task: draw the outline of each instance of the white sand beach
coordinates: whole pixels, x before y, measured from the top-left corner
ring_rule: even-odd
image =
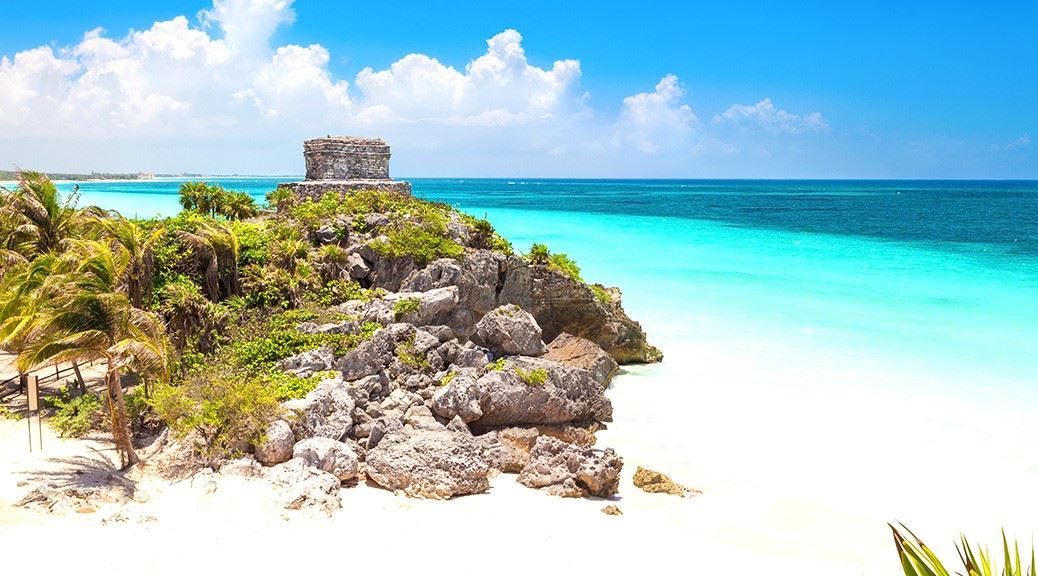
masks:
[[[898,570],[886,521],[902,520],[940,552],[948,553],[959,529],[993,544],[1001,527],[1027,541],[1032,521],[1038,514],[1033,424],[982,405],[884,392],[897,382],[879,372],[840,372],[837,359],[816,359],[810,368],[780,346],[736,348],[721,344],[668,350],[671,360],[655,366],[631,368],[611,385],[617,420],[599,435],[599,444],[616,448],[626,461],[618,504],[625,514],[616,518],[599,512],[607,501],[558,499],[524,488],[510,474],[496,477],[490,493],[442,502],[414,500],[365,485],[341,490],[343,508],[329,518],[318,512],[279,510],[264,482],[220,475],[199,477],[172,485],[144,478],[137,487],[137,500],[118,510],[114,505],[90,513],[42,514],[10,506],[26,490],[16,484],[34,471],[60,469],[76,477],[67,458],[89,458],[104,473],[104,459],[113,457],[105,442],[58,440],[45,427],[44,452],[27,453],[25,422],[0,421],[0,447],[5,455],[0,476],[0,540],[18,553],[7,558],[7,567],[31,568],[45,556],[50,573],[179,573],[188,568],[232,573],[318,570],[332,562],[354,570],[374,569],[445,574],[560,572],[622,573],[649,570],[705,574],[893,574]],[[638,464],[660,470],[705,493],[689,499],[640,492],[629,480]],[[127,521],[103,523],[119,510]],[[102,549],[111,560],[98,560]]]

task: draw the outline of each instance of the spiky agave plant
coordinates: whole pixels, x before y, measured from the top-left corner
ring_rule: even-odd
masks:
[[[1036,576],[1035,552],[1032,545],[1030,564],[1025,570],[1021,558],[1019,544],[1015,541],[1011,549],[1003,529],[1002,535],[1003,547],[1003,567],[1000,572],[986,548],[972,546],[964,535],[960,535],[960,541],[956,545],[959,558],[966,572],[955,572],[967,576]],[[900,528],[890,525],[902,567],[905,576],[948,576],[952,574],[937,555],[906,527],[902,524]]]

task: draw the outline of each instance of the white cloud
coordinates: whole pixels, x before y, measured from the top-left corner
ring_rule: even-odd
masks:
[[[410,54],[380,72],[367,67],[357,75],[359,118],[383,121],[432,121],[451,124],[504,125],[585,112],[584,95],[579,91],[580,63],[574,60],[556,61],[551,69],[541,69],[528,63],[518,31],[508,29],[489,39],[487,53],[472,61],[463,73],[424,54]]]
[[[75,45],[57,50],[47,45],[0,58],[0,162],[59,170],[98,170],[211,171],[264,173],[301,171],[300,140],[327,133],[356,133],[386,137],[398,152],[411,152],[411,173],[467,172],[465,166],[451,163],[480,153],[479,169],[508,173],[552,173],[562,161],[593,174],[622,165],[639,166],[634,155],[678,171],[692,158],[711,150],[730,156],[739,154],[740,143],[726,141],[702,125],[686,100],[686,91],[677,76],[665,75],[652,90],[626,97],[617,117],[605,117],[588,107],[589,96],[581,89],[581,63],[563,58],[544,68],[529,63],[519,31],[507,29],[487,39],[485,51],[459,70],[423,53],[405,55],[384,70],[364,69],[351,81],[332,75],[328,50],[319,44],[272,46],[273,33],[295,19],[291,0],[214,0],[211,8],[199,12],[197,26],[182,15],[115,38],[99,28],[87,32]],[[777,133],[821,132],[828,127],[818,112],[802,117],[777,109],[766,99],[754,106],[734,106],[714,119],[718,123],[757,123]]]
[[[643,92],[625,98],[618,123],[621,139],[633,142],[642,153],[655,154],[663,147],[669,148],[678,147],[687,148],[689,138],[699,121],[689,105],[681,103],[686,92],[675,75],[670,74],[661,79],[653,92]]]
[[[803,116],[797,115],[775,107],[770,98],[766,98],[754,105],[735,104],[724,112],[714,117],[714,122],[718,124],[745,125],[756,125],[774,133],[800,134],[806,132],[825,132],[829,130],[828,124],[820,112],[812,112]]]

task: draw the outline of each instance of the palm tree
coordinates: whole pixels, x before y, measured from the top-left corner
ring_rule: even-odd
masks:
[[[194,251],[205,271],[205,286],[208,297],[213,301],[218,301],[221,297],[221,282],[224,296],[235,296],[240,294],[240,282],[238,262],[240,248],[236,234],[226,223],[211,221],[202,223],[194,232],[184,231],[177,231],[178,238]]]
[[[184,182],[179,189],[179,195],[180,203],[184,210],[194,210],[201,211],[200,204],[203,200],[203,196],[208,192],[208,186],[203,182]]]
[[[164,228],[155,229],[149,233],[136,223],[126,219],[114,210],[105,217],[91,218],[90,225],[99,232],[100,237],[110,241],[116,256],[116,261],[120,270],[120,287],[129,297],[134,307],[141,308],[145,301],[150,301],[154,277],[154,260],[153,247],[164,232]]]
[[[3,212],[3,217],[15,225],[14,232],[22,238],[18,249],[24,257],[60,250],[66,238],[70,236],[71,231],[77,220],[77,212],[74,206],[77,198],[73,195],[63,201],[53,183],[43,173],[28,171],[18,173],[18,188],[8,196],[0,208]]]
[[[194,283],[183,281],[167,283],[162,289],[159,296],[159,311],[166,320],[168,329],[173,335],[174,348],[181,354],[187,346],[188,338],[193,335],[198,335],[198,351],[204,353],[211,352],[215,347],[214,334],[225,326],[228,316],[226,308],[222,305],[214,304],[204,297]]]
[[[243,192],[228,192],[220,209],[219,213],[231,220],[242,220],[256,216],[258,213],[253,197],[247,193]]]
[[[103,359],[107,365],[106,382],[113,437],[124,469],[137,463],[139,459],[133,448],[121,383],[121,374],[128,369],[145,375],[166,373],[167,354],[163,324],[157,316],[134,307],[126,295],[118,291],[119,271],[115,256],[106,243],[91,241],[75,241],[69,252],[62,256],[59,268],[69,271],[49,276],[37,290],[36,312],[26,332],[28,346],[19,353],[17,363],[19,370],[28,371],[49,362],[80,362]]]

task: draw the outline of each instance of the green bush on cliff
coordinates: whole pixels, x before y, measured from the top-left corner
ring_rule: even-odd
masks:
[[[612,297],[608,291],[602,286],[598,284],[591,284],[590,287],[595,296],[598,301],[604,305],[608,305],[612,303]]]
[[[444,227],[431,224],[419,224],[409,223],[387,231],[388,240],[375,242],[370,245],[375,251],[386,257],[394,258],[399,257],[410,257],[417,265],[423,265],[440,258],[460,258],[464,253],[464,249],[457,243],[447,236]]]
[[[552,253],[549,258],[549,267],[564,274],[574,280],[579,282],[583,282],[580,273],[580,267],[567,255],[563,253]]]

